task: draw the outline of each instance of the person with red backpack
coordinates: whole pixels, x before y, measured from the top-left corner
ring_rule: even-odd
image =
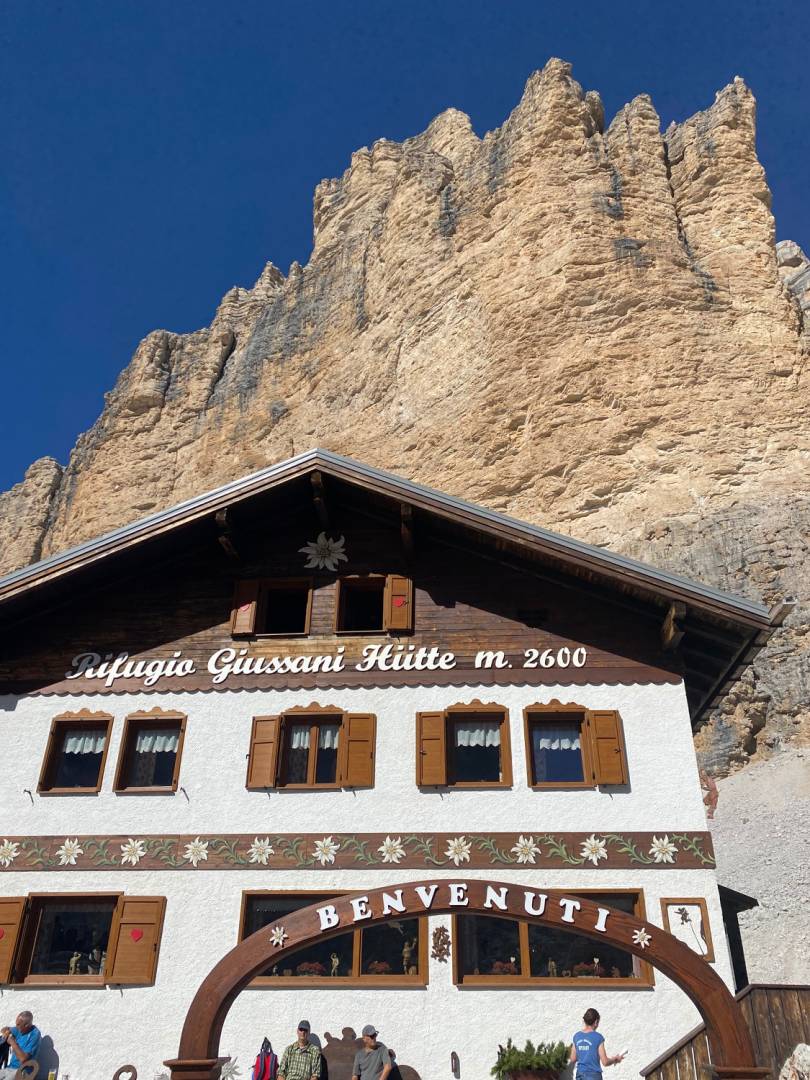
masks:
[[[277,1080],[278,1074],[278,1058],[273,1051],[270,1041],[265,1037],[263,1040],[259,1053],[256,1058],[251,1075],[251,1080]]]

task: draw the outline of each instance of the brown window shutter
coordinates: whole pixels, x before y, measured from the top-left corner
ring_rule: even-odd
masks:
[[[105,974],[105,982],[126,985],[152,985],[154,981],[166,902],[165,897],[136,897],[120,896],[110,933]]]
[[[0,898],[0,929],[2,933],[0,940],[0,984],[6,984],[12,981],[13,965],[18,940],[26,908],[26,897],[16,898]]]
[[[339,737],[340,743],[340,782],[343,787],[370,788],[374,786],[376,717],[371,714],[350,714],[345,716]]]
[[[598,785],[619,785],[628,783],[628,775],[621,719],[618,711],[608,710],[597,710],[589,712],[592,757],[595,780]]]
[[[272,788],[276,783],[280,738],[281,720],[279,716],[253,717],[246,786],[250,790]]]
[[[441,712],[417,713],[417,784],[423,786],[441,786],[447,783],[446,752],[446,725],[445,714]]]
[[[414,623],[413,612],[413,583],[410,578],[398,575],[387,575],[384,600],[385,614],[385,630],[400,632],[409,632],[413,630]]]
[[[258,604],[259,584],[258,580],[238,580],[235,584],[232,609],[231,628],[231,635],[249,635],[255,632]]]

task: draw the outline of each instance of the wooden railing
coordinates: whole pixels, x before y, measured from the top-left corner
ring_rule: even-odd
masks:
[[[750,1030],[758,1066],[770,1068],[772,1080],[777,1080],[784,1063],[799,1043],[810,1044],[810,985],[753,984],[746,987],[736,997]],[[707,1080],[712,1065],[711,1050],[704,1025],[699,1025],[639,1072],[649,1080]]]

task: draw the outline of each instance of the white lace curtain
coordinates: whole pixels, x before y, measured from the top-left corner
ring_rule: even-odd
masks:
[[[157,752],[172,752],[176,753],[179,745],[179,732],[176,727],[166,727],[168,728],[142,730],[137,733],[135,749],[136,753],[141,754]]]
[[[308,750],[310,745],[310,724],[294,724],[290,726],[289,745],[292,750]],[[336,724],[319,724],[318,748],[326,750],[337,750],[338,740],[340,725]]]
[[[454,726],[454,738],[456,747],[499,747],[501,743],[500,730],[500,721],[472,721],[457,722]]]
[[[106,732],[90,729],[78,729],[67,732],[63,746],[63,754],[98,754],[103,752],[106,742]]]
[[[581,747],[579,726],[570,725],[558,726],[545,724],[539,728],[535,728],[533,732],[533,743],[535,751],[546,750],[577,750]]]

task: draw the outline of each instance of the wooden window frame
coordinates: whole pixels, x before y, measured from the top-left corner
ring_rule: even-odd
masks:
[[[708,963],[715,963],[715,956],[706,897],[684,897],[680,898],[661,898],[660,902],[662,917],[662,926],[668,933],[672,933],[669,912],[669,908],[676,905],[689,905],[698,906],[701,911],[706,938],[707,954],[695,953]]]
[[[76,712],[69,712],[58,715],[52,719],[44,756],[37,785],[37,793],[42,796],[83,795],[97,795],[101,789],[110,743],[113,719],[111,714],[82,709]],[[57,738],[64,729],[106,725],[105,744],[99,768],[96,786],[80,787],[61,787],[47,786],[48,777],[54,774],[55,770],[57,747]]]
[[[155,708],[149,711],[141,711],[130,714],[124,719],[124,728],[119,751],[113,790],[118,795],[161,795],[175,794],[177,790],[186,729],[187,716],[180,712]],[[125,768],[131,753],[128,748],[130,739],[139,727],[160,726],[167,721],[175,721],[179,723],[179,735],[178,746],[175,758],[172,781],[170,785],[136,787],[132,786],[122,786]]]
[[[454,985],[461,990],[499,987],[531,989],[610,990],[650,990],[655,984],[653,965],[646,961],[634,956],[639,965],[639,977],[608,978],[571,976],[567,978],[552,978],[530,975],[461,975],[461,934],[458,919],[464,916],[455,914],[452,918],[452,975]],[[608,894],[629,894],[636,898],[634,916],[642,922],[646,922],[646,907],[643,889],[606,887],[602,889],[580,888],[568,891],[568,895],[591,899]],[[518,923],[521,970],[530,972],[529,923],[510,919],[508,915],[492,913],[494,917]]]
[[[349,976],[257,976],[248,985],[252,987],[275,987],[280,988],[303,987],[319,987],[323,989],[335,989],[377,986],[395,988],[427,987],[429,979],[429,931],[426,911],[425,916],[403,916],[418,918],[417,975],[369,975],[353,974]],[[302,897],[319,896],[325,901],[345,894],[328,890],[278,890],[245,890],[242,894],[237,944],[246,939],[245,926],[249,898],[256,896],[265,897],[297,896]],[[362,939],[363,925],[352,924],[345,928],[345,933],[353,933],[353,970],[359,972],[362,959]],[[363,889],[354,889],[350,895],[363,895]]]
[[[276,788],[281,791],[317,791],[340,790],[343,786],[340,781],[340,743],[345,727],[346,710],[334,709],[327,706],[315,706],[309,707],[299,706],[284,711],[280,716],[278,759],[276,773]],[[314,717],[313,722],[310,726],[310,742],[307,773],[308,779],[306,783],[288,783],[282,782],[285,766],[284,761],[288,729],[291,723],[299,723],[308,716]],[[336,763],[336,781],[328,783],[315,784],[314,779],[317,763],[317,745],[313,748],[313,734],[321,724],[328,722],[330,718],[336,718],[340,725]]]
[[[26,905],[12,968],[14,979],[10,985],[16,986],[39,987],[67,986],[74,987],[97,987],[106,985],[106,974],[94,975],[53,975],[31,974],[30,969],[39,929],[39,920],[41,916],[41,909],[38,917],[34,915],[34,908],[38,901],[72,901],[115,900],[109,938],[112,937],[119,898],[124,894],[118,892],[108,891],[104,892],[70,893],[48,893],[38,892],[29,894],[26,899]],[[25,959],[27,974],[19,978],[19,968],[21,956]],[[29,926],[29,921],[37,917],[37,926]]]
[[[434,785],[422,783],[419,778],[419,763],[418,756],[421,752],[418,737],[419,728],[417,723],[417,785],[421,787],[434,788],[450,788],[454,790],[472,790],[505,789],[513,787],[513,776],[509,709],[505,706],[495,703],[484,704],[479,699],[468,704],[457,703],[437,712],[443,712],[445,731],[445,780],[443,784]],[[450,758],[451,751],[450,736],[453,719],[472,714],[489,715],[500,720],[501,779],[497,781],[456,781],[451,779]]]
[[[275,719],[272,717],[254,717],[251,733],[251,749],[248,754],[245,786],[247,790],[310,791],[326,791],[366,789],[375,787],[376,761],[376,714],[353,714],[342,708],[314,703],[308,706],[297,706],[286,710],[278,715],[278,745],[276,753],[274,785],[268,786],[250,786],[252,751],[255,738],[257,720]],[[371,784],[349,783],[341,768],[348,763],[349,748],[346,741],[349,737],[349,720],[363,717],[371,717]],[[308,763],[308,779],[306,783],[283,783],[286,733],[290,723],[298,722],[307,717],[313,717],[310,739],[310,757]],[[330,719],[336,719],[340,726],[335,782],[315,784],[314,779],[318,753],[312,754],[315,729]]]
[[[597,711],[578,704],[563,704],[555,700],[549,703],[535,703],[524,708],[523,713],[524,740],[528,786],[533,790],[593,790],[602,787],[624,786],[600,781],[597,776],[596,747],[592,716]],[[536,717],[541,724],[544,713],[547,717],[561,716],[582,717],[581,732],[581,751],[583,770],[583,781],[561,781],[539,782],[535,781],[531,732]],[[628,776],[626,745],[624,740],[623,726],[619,717],[618,736],[624,774]]]
[[[314,580],[310,575],[284,578],[269,578],[239,579],[236,588],[252,582],[256,591],[253,602],[256,606],[253,630],[241,632],[235,631],[236,611],[236,601],[233,602],[230,630],[231,637],[238,640],[249,639],[273,639],[302,638],[310,636],[314,586]],[[307,601],[304,630],[292,632],[266,632],[255,628],[263,626],[267,608],[269,595],[274,591],[299,587],[307,592]]]
[[[387,633],[385,613],[385,594],[387,582],[387,575],[381,574],[353,574],[339,576],[336,581],[334,623],[334,630],[336,635],[347,636],[365,636],[378,635]],[[376,587],[378,582],[382,584],[382,625],[379,629],[353,630],[344,630],[341,625],[347,587],[354,587],[367,588]]]
[[[375,636],[386,634],[396,636],[411,634],[414,628],[414,593],[413,580],[408,575],[371,573],[372,574],[345,574],[338,577],[336,583],[333,627],[335,635],[352,637]],[[382,625],[379,629],[348,630],[341,627],[344,608],[346,587],[351,586],[369,587],[382,583]],[[393,627],[388,612],[389,600],[394,580],[398,578],[403,579],[407,584],[407,603],[410,607],[408,627]]]
[[[165,917],[166,897],[132,895],[118,891],[62,893],[34,892],[26,896],[11,964],[11,978],[7,986],[36,988],[67,987],[74,988],[127,985],[140,986],[154,985]],[[106,952],[105,972],[98,975],[60,975],[31,974],[30,969],[39,930],[43,901],[67,901],[86,902],[100,899],[113,900],[114,904]],[[124,901],[142,902],[159,902],[161,905],[153,949],[150,977],[147,981],[124,983],[110,978],[116,962]],[[19,978],[20,968],[24,964],[28,973]],[[36,917],[36,925],[30,925]],[[35,910],[39,901],[39,912]]]

